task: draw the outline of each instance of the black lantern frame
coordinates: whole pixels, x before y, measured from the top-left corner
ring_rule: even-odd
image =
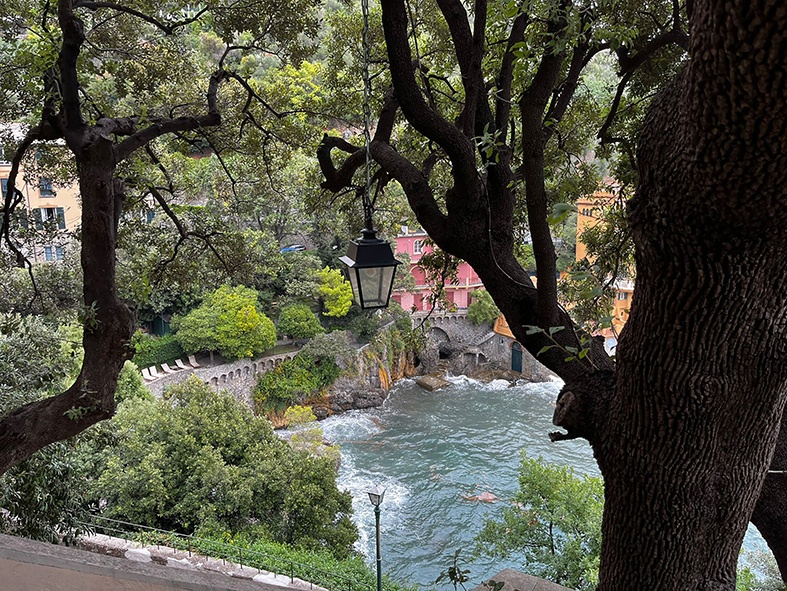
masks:
[[[339,259],[347,266],[347,273],[356,303],[363,309],[375,309],[387,307],[389,302],[395,276],[396,267],[401,263],[394,256],[390,245],[385,241],[376,237],[376,230],[367,228],[362,231],[363,237],[350,241],[347,254]]]
[[[373,506],[377,508],[382,504],[384,497],[385,489],[381,490],[375,486],[371,490],[367,491],[370,501]]]

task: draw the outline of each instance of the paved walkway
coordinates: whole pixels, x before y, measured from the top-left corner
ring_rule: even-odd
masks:
[[[163,548],[145,547],[120,539],[116,547],[124,557],[111,556],[0,534],[0,589],[5,591],[206,591],[303,591],[307,589],[324,590],[297,579],[291,584],[289,577],[273,575],[251,568],[194,555],[189,560],[187,554]]]
[[[258,569],[245,565],[159,545],[146,545],[121,538],[113,537],[102,534],[80,537],[79,547],[96,553],[118,557],[141,563],[152,563],[191,570],[215,572],[239,579],[246,579],[258,583],[300,591],[310,590],[319,591],[328,591],[307,581]]]

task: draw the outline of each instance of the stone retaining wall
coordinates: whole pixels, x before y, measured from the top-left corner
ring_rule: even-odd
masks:
[[[168,387],[183,380],[188,376],[193,374],[215,389],[227,389],[241,402],[252,406],[251,394],[257,383],[258,376],[265,373],[277,366],[285,360],[294,358],[297,351],[256,359],[243,359],[220,365],[181,370],[173,374],[168,374],[154,381],[147,383],[148,389],[159,398]]]

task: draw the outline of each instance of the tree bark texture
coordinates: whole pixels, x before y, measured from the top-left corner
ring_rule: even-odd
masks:
[[[787,393],[787,216],[783,160],[787,152],[784,101],[787,85],[784,33],[787,28],[787,10],[780,0],[718,3],[707,0],[693,3],[691,61],[681,76],[654,101],[640,141],[639,185],[629,211],[636,246],[637,286],[631,314],[619,343],[615,388],[605,419],[599,423],[594,450],[605,479],[606,504],[603,525],[600,591],[630,589],[734,590],[737,555],[771,460]]]

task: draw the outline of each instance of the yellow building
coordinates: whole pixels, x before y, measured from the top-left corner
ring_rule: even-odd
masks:
[[[577,228],[575,257],[578,261],[587,257],[587,248],[580,237],[587,228],[597,225],[602,218],[604,208],[612,204],[616,197],[613,193],[605,191],[597,191],[590,195],[577,200]],[[619,333],[628,318],[634,287],[633,281],[627,280],[619,280],[615,282],[615,295],[612,316],[612,324],[615,333]],[[612,334],[606,334],[603,336],[612,336]]]
[[[577,208],[576,243],[575,254],[576,260],[581,260],[587,256],[587,250],[586,245],[580,239],[582,232],[589,227],[593,227],[600,221],[603,209],[614,201],[615,197],[612,193],[604,191],[596,191],[591,195],[580,198],[577,202]]]
[[[78,187],[75,183],[64,187],[55,185],[50,177],[41,176],[35,181],[29,183],[25,181],[24,170],[20,170],[17,179],[17,188],[23,195],[22,205],[32,217],[33,221],[37,227],[42,228],[45,222],[52,222],[58,231],[47,243],[36,243],[33,252],[27,254],[35,262],[40,262],[62,260],[64,253],[64,247],[71,232],[75,231],[81,220],[81,205]],[[0,183],[4,200],[6,192],[8,179],[11,168],[11,163],[2,159],[2,154],[0,154]]]

